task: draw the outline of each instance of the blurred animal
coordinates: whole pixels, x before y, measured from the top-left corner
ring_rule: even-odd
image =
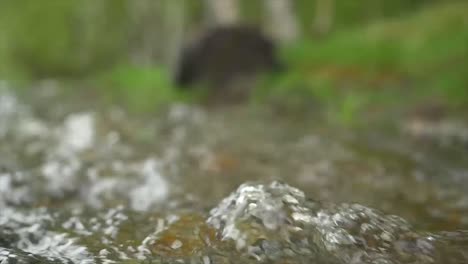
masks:
[[[224,101],[239,101],[245,99],[254,85],[259,74],[270,71],[277,71],[282,68],[277,56],[275,46],[272,40],[268,38],[257,28],[245,26],[226,26],[210,30],[197,41],[184,49],[181,55],[178,65],[178,69],[175,76],[176,85],[187,88],[199,85],[208,88],[209,98]]]

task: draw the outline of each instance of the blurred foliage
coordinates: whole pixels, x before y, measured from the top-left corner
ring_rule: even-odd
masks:
[[[35,78],[54,76],[77,77],[98,71],[129,60],[134,45],[138,45],[149,31],[159,36],[160,41],[154,41],[154,46],[159,47],[164,40],[166,32],[162,29],[166,17],[164,6],[169,0],[148,1],[144,0],[136,2],[128,0],[103,0],[99,1],[85,0],[80,1],[70,0],[45,0],[41,1],[27,0],[17,0],[15,1],[0,1],[0,32],[2,39],[0,46],[0,55],[3,62],[0,69],[1,76],[7,68],[15,67],[16,71],[21,70]],[[334,31],[358,27],[388,17],[397,17],[409,12],[422,5],[434,2],[447,2],[440,0],[375,0],[343,1],[337,0]],[[196,31],[204,22],[202,1],[182,1],[181,8],[185,9],[185,24],[188,31]],[[313,35],[312,23],[315,6],[315,1],[303,0],[296,0],[296,13],[305,37]],[[251,1],[241,0],[242,16],[247,23],[257,24],[266,23],[261,0]],[[150,19],[137,12],[151,12]],[[141,21],[135,23],[135,16],[142,16]],[[154,64],[164,63],[156,58]],[[151,27],[146,31],[145,27]]]
[[[467,1],[445,0],[364,0],[355,1],[336,0],[333,28],[329,35],[319,37],[314,32],[313,23],[316,1],[304,0],[295,0],[295,9],[302,33],[301,39],[294,45],[282,49],[282,55],[289,66],[286,73],[269,78],[254,92],[253,101],[280,101],[285,104],[301,106],[311,104],[324,105],[338,119],[348,122],[373,105],[397,103],[403,99],[435,97],[456,107],[468,105],[468,20],[466,15]],[[125,102],[134,108],[146,111],[154,106],[175,100],[188,100],[196,95],[182,93],[173,87],[165,56],[165,41],[168,29],[163,26],[168,16],[163,5],[174,0],[144,1],[119,0],[83,1],[65,0],[17,0],[13,1],[0,1],[0,79],[40,79],[45,78],[90,79],[96,82],[96,87],[107,88],[110,98]],[[203,27],[205,21],[202,1],[183,1],[185,33],[192,33]],[[242,16],[245,22],[253,24],[266,24],[262,1],[240,0]],[[143,50],[141,43],[151,31],[158,37],[151,42],[158,54],[152,54],[150,65],[140,65],[133,60],[134,53]],[[136,5],[142,3],[151,4],[151,10],[139,8],[151,15],[141,16],[135,12]],[[141,17],[141,21],[135,21],[135,17]]]
[[[321,40],[306,39],[285,50],[283,56],[288,62],[290,72],[266,82],[262,88],[263,99],[266,92],[272,101],[282,97],[286,94],[301,94],[295,98],[304,98],[305,93],[317,98],[316,101],[329,107],[332,115],[345,122],[355,120],[361,111],[374,107],[396,106],[417,101],[437,101],[454,108],[468,107],[468,19],[465,12],[468,8],[468,3],[447,4],[425,9],[414,15],[380,21],[364,27],[337,31],[327,39]],[[307,104],[311,102],[307,99],[296,101],[296,103]]]
[[[102,67],[116,60],[123,47],[124,39],[125,23],[121,18],[125,11],[123,0],[104,0],[96,2],[91,0],[77,1],[68,0],[58,1],[41,1],[19,0],[17,1],[1,1],[0,6],[0,14],[3,18],[1,28],[7,40],[5,47],[8,48],[9,59],[13,64],[12,66],[27,72],[33,78],[43,78],[51,75],[68,77],[79,76]],[[113,9],[107,9],[112,4]]]

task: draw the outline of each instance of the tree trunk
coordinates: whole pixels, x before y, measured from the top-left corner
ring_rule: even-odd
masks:
[[[184,35],[184,25],[185,17],[184,0],[166,0],[164,8],[164,21],[165,43],[164,54],[165,54],[164,63],[167,66],[172,76],[174,74],[176,69],[179,56],[183,47]]]
[[[333,25],[335,12],[335,0],[316,0],[315,17],[314,23],[313,27],[315,32],[319,35],[324,35],[328,34],[331,30]]]
[[[205,0],[208,12],[210,25],[227,25],[234,24],[239,22],[239,0]]]
[[[296,19],[296,15],[293,7],[293,2],[289,0],[264,0],[264,4],[266,9],[268,13],[268,25],[270,25],[270,30],[274,38],[283,43],[289,43],[297,39],[299,32],[298,24]]]
[[[161,1],[145,0],[134,0],[132,1],[128,1],[129,6],[128,9],[130,13],[130,57],[132,62],[139,65],[149,65],[153,64],[155,60],[160,59],[157,52],[163,48],[158,37],[162,35],[160,25],[160,13]]]

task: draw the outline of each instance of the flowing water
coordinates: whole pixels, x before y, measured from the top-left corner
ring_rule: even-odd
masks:
[[[468,120],[456,118],[433,121],[399,118],[355,128],[333,124],[313,114],[285,114],[254,107],[233,107],[206,109],[195,106],[175,104],[151,116],[130,114],[118,107],[103,106],[92,92],[64,92],[52,84],[38,86],[19,96],[2,82],[0,89],[0,263],[249,263],[468,263]]]

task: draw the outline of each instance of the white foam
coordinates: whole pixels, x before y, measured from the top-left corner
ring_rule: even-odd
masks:
[[[145,211],[149,209],[152,205],[159,203],[167,198],[169,194],[169,187],[168,183],[160,173],[158,164],[156,160],[152,159],[147,159],[141,166],[141,170],[140,172],[143,177],[143,182],[138,186],[131,191],[129,195],[131,207],[135,210],[141,211]]]
[[[60,144],[62,148],[71,150],[75,152],[82,151],[89,148],[93,145],[95,133],[94,116],[90,113],[77,113],[68,116],[64,123],[63,130],[63,134]]]

